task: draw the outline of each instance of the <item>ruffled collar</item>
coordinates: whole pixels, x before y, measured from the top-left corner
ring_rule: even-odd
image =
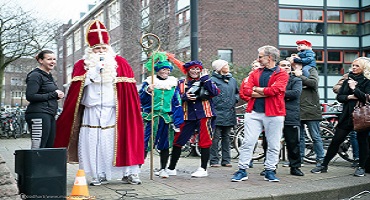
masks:
[[[156,75],[154,78],[154,87],[155,89],[170,90],[173,88],[171,87],[176,87],[178,83],[178,79],[172,76],[170,76],[166,79],[162,80],[158,79]],[[151,76],[149,76],[144,82],[151,84]]]

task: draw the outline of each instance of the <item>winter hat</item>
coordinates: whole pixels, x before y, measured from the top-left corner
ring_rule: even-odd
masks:
[[[196,61],[192,61],[188,62],[183,65],[186,71],[188,72],[191,68],[198,67],[202,70],[203,69],[202,62],[195,60]]]
[[[218,72],[219,71],[225,66],[228,65],[228,62],[224,60],[220,59],[213,61],[212,64],[213,69]]]
[[[297,46],[299,44],[303,44],[309,47],[312,47],[312,45],[309,41],[305,40],[297,40],[296,42]]]

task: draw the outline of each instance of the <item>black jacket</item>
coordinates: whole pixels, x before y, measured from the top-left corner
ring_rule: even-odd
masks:
[[[222,75],[215,72],[213,72],[211,79],[217,86],[220,90],[219,95],[213,97],[214,108],[216,113],[216,126],[232,126],[236,125],[236,117],[235,106],[239,99],[239,91],[237,83],[230,73],[226,75]]]
[[[57,102],[58,98],[58,94],[56,91],[58,88],[51,74],[44,71],[38,68],[36,68],[27,74],[26,82],[27,86],[26,91],[26,99],[30,102],[27,108],[26,113],[45,113],[53,115],[56,115],[58,107],[58,103]]]
[[[357,82],[357,84],[354,91],[350,88],[349,89],[348,78],[344,81],[342,86],[339,91],[337,97],[338,102],[343,103],[343,110],[340,116],[339,115],[338,127],[342,129],[351,130],[353,130],[353,123],[352,114],[355,106],[358,100],[364,103],[366,100],[365,94],[370,94],[370,80],[368,80],[363,74],[355,76],[351,71],[348,76]],[[349,100],[347,99],[348,95],[350,95],[353,94],[359,99],[357,100]]]
[[[285,118],[284,125],[298,126],[301,124],[300,121],[300,98],[302,90],[302,80],[299,78],[292,75],[291,74],[288,83],[286,87],[285,97],[286,109],[286,114]]]

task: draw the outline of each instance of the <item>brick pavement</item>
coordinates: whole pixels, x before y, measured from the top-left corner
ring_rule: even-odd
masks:
[[[336,157],[329,167],[329,172],[322,174],[312,174],[308,171],[313,168],[313,165],[307,163],[302,169],[306,176],[301,177],[297,177],[289,175],[289,168],[279,166],[278,172],[277,176],[282,180],[278,183],[271,183],[263,180],[259,173],[263,168],[262,162],[256,162],[253,169],[249,169],[249,180],[238,183],[230,182],[232,175],[237,168],[237,159],[232,160],[233,168],[222,167],[218,168],[209,168],[209,177],[203,178],[190,178],[191,171],[197,170],[201,159],[194,157],[189,158],[181,158],[178,164],[178,176],[167,179],[161,179],[155,176],[153,181],[149,179],[149,160],[148,158],[142,168],[141,178],[143,185],[131,185],[123,184],[116,180],[111,181],[109,185],[95,186],[89,186],[89,190],[90,194],[95,196],[99,199],[131,199],[135,198],[140,199],[205,199],[283,199],[346,199],[365,190],[370,190],[370,175],[363,177],[353,177],[354,169],[350,168],[350,163],[344,161]],[[28,149],[30,145],[30,138],[20,138],[18,139],[0,139],[0,154],[4,157],[11,172],[14,173],[14,151],[20,149]],[[78,165],[67,164],[67,195],[69,195],[72,188]],[[154,166],[159,166],[158,156],[154,156]],[[121,197],[125,190],[133,190],[128,192],[129,196]],[[362,199],[370,199],[370,195],[364,194]]]

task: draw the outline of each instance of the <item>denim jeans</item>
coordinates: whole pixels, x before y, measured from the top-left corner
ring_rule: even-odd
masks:
[[[217,126],[216,124],[216,126],[212,141],[212,145],[210,151],[210,163],[211,165],[215,164],[219,164],[219,142],[221,138],[221,150],[222,156],[221,161],[221,165],[230,164],[231,159],[230,152],[230,133],[233,126]]]
[[[357,135],[356,131],[352,131],[349,135],[352,148],[353,153],[353,157],[354,159],[358,159],[359,157],[359,145],[357,139]]]
[[[320,121],[312,120],[302,120],[301,122],[300,143],[301,157],[303,160],[305,153],[305,134],[306,134],[304,126],[306,124],[311,137],[313,141],[313,146],[316,156],[316,161],[319,161],[320,164],[324,158],[324,154],[323,143],[321,138],[320,127]]]

